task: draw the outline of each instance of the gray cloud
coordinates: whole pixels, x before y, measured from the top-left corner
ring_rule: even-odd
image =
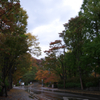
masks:
[[[55,2],[55,0],[35,0],[33,1],[34,0],[29,0],[29,2],[26,1],[28,0],[21,0],[21,4],[23,8],[24,6],[25,11],[26,9],[29,16],[28,22],[29,24],[28,23],[29,27],[29,31],[30,30],[33,28],[37,27],[41,25],[48,24],[53,20],[57,19],[55,18],[60,18],[60,20],[65,21],[68,19],[71,13],[72,11],[73,13],[73,9],[70,8],[72,7],[64,6],[62,5],[62,1],[60,0],[56,0],[58,2]]]
[[[43,50],[47,48],[48,48],[50,42],[55,41],[57,39],[59,39],[58,33],[63,31],[63,28],[64,30],[63,24],[67,22],[71,17],[76,17],[74,16],[78,15],[79,7],[80,9],[83,0],[76,0],[78,1],[72,0],[27,0],[29,1],[25,0],[20,0],[21,2],[21,6],[26,10],[29,17],[28,20],[28,32],[32,32],[33,35],[38,35],[39,41],[40,41],[40,45]]]

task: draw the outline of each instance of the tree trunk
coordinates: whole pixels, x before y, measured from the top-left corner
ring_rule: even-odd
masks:
[[[2,70],[2,78],[3,82],[2,80],[3,84],[1,91],[1,96],[5,95],[6,98],[7,96],[7,88],[5,83],[6,77],[6,73],[7,63],[4,63],[4,66]]]
[[[83,83],[82,79],[81,70],[79,66],[79,72],[80,78],[81,90],[83,90]]]
[[[0,92],[0,96],[3,96],[3,87],[4,89],[3,85],[2,88]]]
[[[4,96],[7,97],[8,96],[7,93],[7,88],[4,82],[4,86],[3,84],[0,94],[0,96]]]
[[[7,94],[7,89],[6,85],[4,85],[4,89],[3,89],[5,97],[9,96]]]
[[[9,86],[8,90],[12,89],[13,85],[12,87],[12,73],[10,69],[9,75],[8,79],[9,77]]]
[[[65,88],[66,81],[64,76],[63,83],[64,87],[62,88],[66,89]]]
[[[66,80],[65,76],[66,76],[65,70],[65,66],[63,66],[63,83],[64,87],[63,88],[65,89]]]

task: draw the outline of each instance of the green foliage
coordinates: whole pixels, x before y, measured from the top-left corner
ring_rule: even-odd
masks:
[[[9,86],[9,82],[7,81],[9,81],[6,77],[5,84],[7,87]]]
[[[84,87],[95,87],[99,86],[99,78],[91,77],[84,77],[83,79],[84,83],[83,81],[84,85]]]
[[[86,87],[93,87],[95,85],[91,82],[87,82],[86,85]]]
[[[90,41],[85,44],[84,47],[86,47],[82,49],[84,50],[86,56],[85,56],[88,62],[87,63],[89,62],[90,64],[88,65],[92,66],[92,69],[90,69],[95,71],[95,72],[100,74],[100,66],[99,68],[100,64],[100,60],[99,62],[100,56],[100,48],[99,50],[100,46],[100,36],[99,36],[94,39],[93,40],[91,43]],[[90,66],[90,68],[91,68],[91,67]]]
[[[62,37],[64,42],[65,42],[67,49],[71,51],[70,53],[66,53],[66,66],[67,77],[70,78],[70,79],[66,80],[67,81],[69,80],[70,82],[72,81],[73,83],[80,82],[73,79],[71,80],[72,77],[79,76],[81,78],[77,77],[82,80],[80,80],[81,84],[84,84],[85,87],[85,83],[86,77],[84,80],[83,76],[88,77],[89,77],[93,70],[95,71],[93,72],[100,74],[100,40],[100,11],[99,13],[100,7],[100,0],[84,0],[83,4],[82,5],[80,13],[79,11],[79,16],[70,19],[69,22],[64,24],[65,29],[66,30],[61,33],[60,32],[60,37]],[[87,80],[86,83],[87,84],[92,86],[92,84],[95,85],[96,81],[95,83],[91,81],[90,80],[90,84]],[[82,87],[82,85],[80,86]]]
[[[99,78],[91,77],[83,77],[83,80],[84,88],[92,87],[96,87],[99,86]],[[70,78],[66,80],[66,88],[80,88],[81,87],[79,79],[79,77],[73,77],[75,78]],[[58,88],[63,88],[63,84],[62,83],[64,82],[59,82],[58,84]]]
[[[35,80],[35,76],[36,72],[34,69],[34,71],[30,71],[24,74],[22,78],[22,80],[26,83],[24,84],[29,84],[27,83],[31,82]]]
[[[63,84],[58,84],[58,88],[63,88],[64,87]]]
[[[79,83],[80,82],[79,77],[70,77],[72,78],[68,78],[66,81],[67,84],[69,82],[74,83]]]
[[[89,77],[93,75],[91,73],[94,71],[99,77],[100,71],[100,0],[83,0],[83,3],[78,17],[72,18],[68,21],[69,22],[64,24],[65,30],[61,33],[59,33],[63,40],[63,43],[64,41],[66,47],[70,52],[65,53],[64,55],[62,54],[58,55],[59,51],[60,42],[59,41],[51,42],[50,44],[50,48],[48,51],[44,51],[47,53],[48,57],[46,57],[44,65],[47,69],[50,68],[50,69],[55,71],[59,76],[60,74],[61,80],[62,82],[58,84],[58,87],[63,87],[63,79],[66,79],[66,87],[80,87],[79,81],[81,83],[81,89],[83,89],[82,86],[87,87],[94,86],[98,85],[99,81],[98,83],[98,78]],[[59,46],[57,45],[58,43],[59,45]]]
[[[20,7],[19,0],[12,0],[12,3],[7,0],[4,3],[4,0],[3,0],[1,1],[0,2],[0,6],[1,4],[0,11],[0,24],[1,22],[0,27],[0,71],[2,71],[1,75],[2,77],[2,83],[7,86],[12,85],[11,83],[12,83],[11,81],[12,75],[15,71],[15,68],[17,68],[16,63],[16,59],[17,59],[22,55],[26,53],[27,50],[28,52],[28,47],[26,38],[24,34],[25,32],[26,34],[27,18],[28,18],[26,12],[27,11],[25,11],[21,8]],[[1,91],[2,93],[1,94],[4,92],[2,91]],[[7,78],[8,76],[8,80]]]
[[[40,43],[38,41],[37,36],[31,35],[31,33],[26,33],[28,34],[25,34],[27,38],[27,44],[30,50],[28,51],[31,53],[37,56],[40,56],[41,54],[41,48],[39,46]]]
[[[66,88],[72,88],[76,87],[80,88],[81,87],[80,83],[66,83]]]
[[[81,87],[80,82],[72,82],[68,81],[70,82],[67,81],[65,87],[68,88],[80,88]],[[58,88],[63,88],[63,84],[61,82],[59,83],[58,84]],[[74,80],[73,79],[73,81],[74,81]]]

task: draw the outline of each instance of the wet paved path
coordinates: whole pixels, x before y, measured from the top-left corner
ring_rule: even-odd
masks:
[[[61,92],[63,93],[59,92],[49,91],[40,91],[42,92],[38,91],[33,91],[35,90],[31,91],[32,92],[38,96],[42,98],[43,97],[44,97],[48,98],[48,99],[43,99],[46,100],[50,99],[48,100],[100,100],[100,99],[97,99],[99,98],[89,96],[76,94],[68,93]]]
[[[56,89],[44,87],[40,87],[42,86],[37,83],[34,83],[34,84],[30,86],[27,86],[23,87],[25,86],[14,87],[14,89],[13,89],[8,92],[8,96],[7,98],[3,97],[0,97],[0,100],[100,100],[97,96],[100,94],[98,93],[100,92],[96,92],[99,94],[96,96],[90,95],[75,94],[75,91],[73,95],[73,93],[69,93],[68,90],[64,91],[66,90]],[[81,92],[83,91],[78,91]],[[91,93],[94,91],[90,92]],[[29,97],[31,96],[32,98]],[[28,91],[25,91],[26,90]]]
[[[30,94],[22,89],[18,88],[13,88],[15,89],[11,89],[8,93],[8,97],[7,98],[5,97],[0,97],[0,100],[34,100],[29,97],[30,95]]]
[[[46,100],[100,100],[100,99],[98,99],[98,96],[97,98],[98,94],[97,96],[89,95],[84,94],[86,95],[81,94],[77,94],[76,92],[76,95],[74,91],[74,93],[70,93],[67,91],[59,89],[56,89],[44,87],[38,86],[40,85],[36,83],[35,82],[33,86],[28,88],[28,91],[32,94],[34,94],[42,98],[42,97],[46,97],[47,98],[42,100]],[[83,92],[81,91],[80,91],[78,92]],[[87,91],[86,91],[84,92],[89,92]],[[91,93],[94,91],[90,92]]]

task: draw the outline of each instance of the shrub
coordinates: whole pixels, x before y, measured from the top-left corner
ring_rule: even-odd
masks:
[[[66,83],[66,88],[72,88],[76,87],[80,88],[81,87],[80,83],[75,83],[69,82],[71,83]]]
[[[91,82],[87,82],[85,86],[88,87],[92,87],[93,85],[93,83]]]
[[[90,87],[94,87],[99,86],[99,78],[91,77],[87,77],[83,79],[84,87],[87,87],[85,88]]]
[[[73,83],[79,83],[80,82],[79,78],[80,79],[79,77],[71,77],[73,78],[69,78],[65,81],[67,82],[70,83],[68,82]]]
[[[58,84],[58,88],[63,88],[63,84]]]

